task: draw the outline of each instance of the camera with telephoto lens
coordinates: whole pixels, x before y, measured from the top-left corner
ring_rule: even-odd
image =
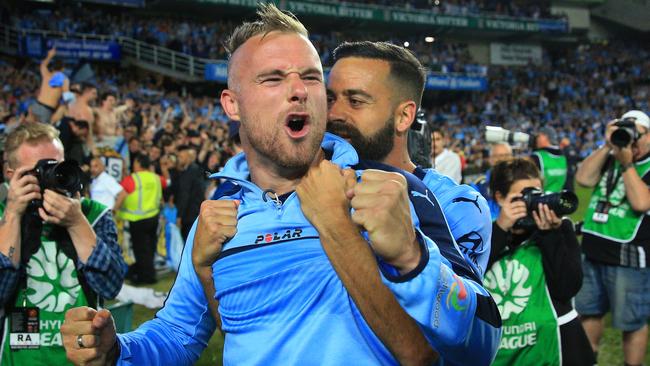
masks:
[[[81,192],[83,188],[82,179],[83,173],[76,161],[67,161],[59,162],[53,159],[42,159],[37,162],[35,168],[25,173],[36,177],[40,186],[41,194],[47,189],[55,191],[68,197],[73,197],[77,192]],[[42,207],[42,200],[33,200],[30,204],[30,208],[35,210],[39,207]]]
[[[514,132],[495,126],[486,126],[485,134],[485,138],[488,143],[505,143],[513,145],[514,144],[527,144],[530,139],[530,135],[522,132]]]
[[[528,187],[521,191],[522,196],[513,200],[518,201],[523,201],[526,205],[528,215],[518,220],[515,224],[513,228],[518,229],[533,229],[536,225],[531,213],[538,210],[538,204],[545,204],[559,217],[570,214],[576,211],[578,204],[578,198],[573,192],[566,190],[556,193],[551,193],[545,194],[542,190],[532,187]]]
[[[610,142],[614,145],[618,147],[623,148],[627,146],[632,143],[636,142],[640,137],[640,135],[636,128],[635,118],[625,118],[614,123],[614,127],[615,126],[619,127],[613,131],[610,137]]]

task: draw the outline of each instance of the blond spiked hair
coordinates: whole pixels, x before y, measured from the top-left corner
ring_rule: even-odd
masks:
[[[59,131],[49,124],[39,123],[25,123],[20,125],[7,136],[5,143],[5,156],[10,167],[15,168],[17,167],[19,163],[17,159],[16,152],[21,145],[25,143],[30,144],[34,144],[38,142],[56,140],[62,147],[62,144],[59,138]]]

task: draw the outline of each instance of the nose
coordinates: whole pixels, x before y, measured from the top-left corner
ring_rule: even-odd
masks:
[[[306,86],[304,82],[299,75],[293,74],[290,78],[290,90],[289,101],[296,103],[304,103],[307,99],[308,94]]]
[[[346,121],[345,114],[343,110],[342,103],[333,98],[328,101],[328,121],[337,121],[344,122]]]

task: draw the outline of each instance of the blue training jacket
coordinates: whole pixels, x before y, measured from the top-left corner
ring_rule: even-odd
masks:
[[[423,181],[426,186],[431,190],[440,203],[451,230],[453,236],[468,262],[472,264],[474,269],[478,270],[482,279],[486,269],[490,254],[491,243],[492,223],[489,205],[484,197],[471,187],[465,184],[459,185],[450,178],[439,173],[433,169],[424,169],[417,167],[413,174]]]
[[[216,291],[225,336],[224,365],[314,364],[325,365],[357,364],[364,365],[388,365],[397,363],[389,351],[372,332],[336,274],[320,244],[318,233],[303,215],[297,195],[293,193],[281,204],[267,199],[263,191],[248,180],[249,173],[245,157],[240,154],[229,161],[223,172],[212,177],[227,179],[220,193],[224,199],[240,199],[237,235],[226,243],[220,256],[213,266]],[[499,328],[489,332],[477,315],[484,302],[482,286],[453,272],[449,261],[441,255],[437,245],[417,229],[423,255],[420,265],[412,272],[399,277],[385,264],[381,265],[383,281],[407,312],[415,319],[434,348],[444,355],[456,360],[462,355],[465,361],[449,362],[445,364],[490,364],[498,345]],[[215,323],[210,315],[200,282],[192,267],[191,254],[196,223],[189,235],[176,281],[164,306],[151,321],[146,322],[135,331],[117,336],[121,349],[119,364],[132,365],[181,365],[194,363],[215,329]],[[349,167],[358,163],[356,152],[343,139],[327,134],[322,145],[324,150],[331,153],[331,160],[342,167]],[[418,228],[419,222],[412,207],[413,224]]]

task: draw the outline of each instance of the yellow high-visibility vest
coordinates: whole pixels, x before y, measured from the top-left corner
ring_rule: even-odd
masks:
[[[118,217],[124,220],[131,221],[138,221],[156,216],[160,210],[160,203],[162,195],[162,188],[160,178],[157,174],[147,171],[142,171],[131,174],[135,184],[135,190],[126,197],[123,204],[118,213]]]

